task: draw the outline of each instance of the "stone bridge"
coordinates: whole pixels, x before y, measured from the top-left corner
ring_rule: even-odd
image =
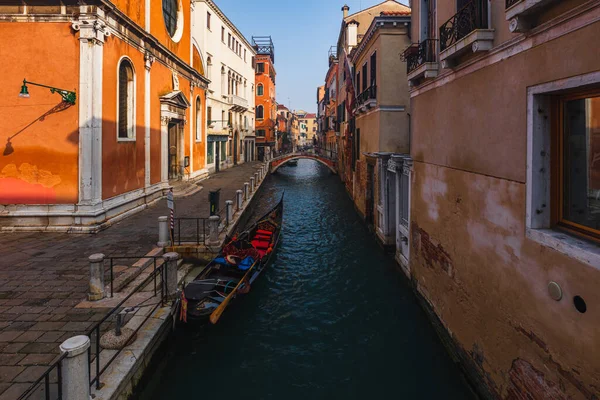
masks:
[[[326,157],[312,153],[300,152],[296,152],[288,154],[272,159],[270,162],[270,172],[273,173],[279,169],[280,167],[293,160],[304,159],[309,159],[314,160],[324,165],[328,168],[335,174],[337,174],[337,163],[336,161]]]

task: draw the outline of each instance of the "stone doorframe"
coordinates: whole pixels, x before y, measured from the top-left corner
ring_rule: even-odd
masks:
[[[187,123],[186,110],[192,105],[181,91],[174,91],[161,97],[160,96],[161,112],[161,181],[168,184],[168,162],[169,158],[168,139],[168,125],[172,123],[185,125]],[[179,144],[178,142],[178,159],[183,161],[185,156],[184,141],[184,135],[182,134],[178,135]]]

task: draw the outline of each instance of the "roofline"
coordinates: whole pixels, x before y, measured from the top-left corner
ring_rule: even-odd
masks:
[[[373,19],[371,24],[365,33],[363,39],[358,45],[355,49],[354,53],[351,58],[352,64],[359,58],[363,51],[367,46],[372,36],[376,31],[382,27],[378,22],[403,22],[406,24],[410,24],[411,20],[411,15],[393,16],[381,15],[374,18]],[[393,28],[401,28],[403,25],[397,25]]]
[[[256,52],[253,47],[247,39],[223,12],[216,4],[213,0],[191,0],[191,4],[203,2],[207,4],[216,14],[218,14],[221,19],[224,20],[228,27],[234,32],[241,37],[247,46],[255,56]]]

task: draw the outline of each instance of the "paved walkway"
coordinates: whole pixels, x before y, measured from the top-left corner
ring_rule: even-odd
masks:
[[[108,256],[141,256],[151,251],[158,239],[158,216],[168,215],[166,200],[161,200],[149,208],[95,235],[78,235],[62,233],[12,233],[0,234],[0,400],[14,400],[41,375],[59,352],[59,344],[69,337],[84,333],[107,313],[107,309],[74,309],[76,305],[86,297],[89,278],[88,256],[95,253],[102,253]],[[223,171],[202,182],[203,190],[191,196],[175,200],[179,216],[209,217],[208,191],[221,188],[221,207],[226,200],[234,200],[237,192],[262,163],[255,162],[246,164]]]

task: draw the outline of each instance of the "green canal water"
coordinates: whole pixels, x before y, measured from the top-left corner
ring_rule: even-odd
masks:
[[[180,329],[170,337],[164,356],[148,373],[140,399],[366,399],[380,397],[398,399],[473,399],[457,368],[445,351],[406,280],[398,270],[393,259],[382,251],[359,218],[339,178],[314,161],[301,159],[297,167],[282,167],[263,184],[254,213],[256,218],[277,202],[285,190],[285,211],[282,240],[273,264],[255,284],[247,297],[227,310],[218,325],[201,330]]]

